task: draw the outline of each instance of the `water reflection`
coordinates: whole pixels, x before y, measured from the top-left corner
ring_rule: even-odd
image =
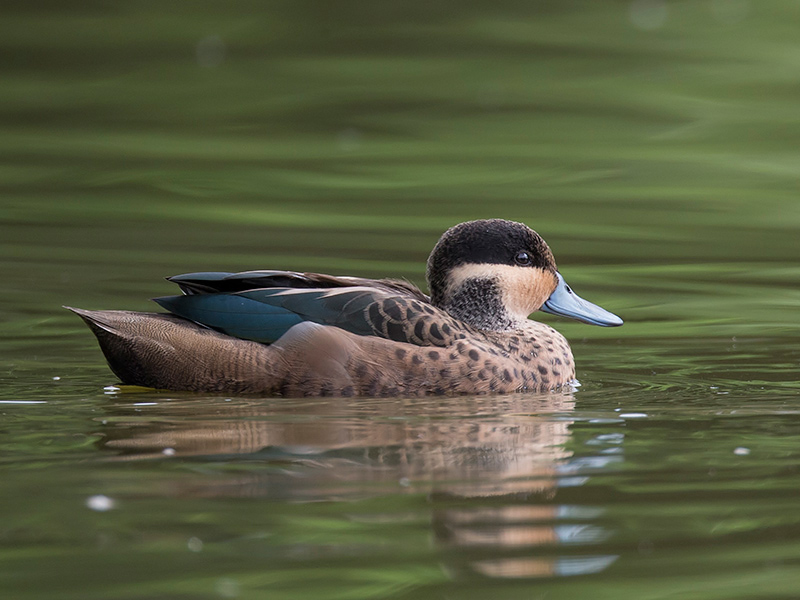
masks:
[[[573,554],[572,548],[590,548],[606,540],[609,532],[595,523],[598,509],[560,505],[554,500],[559,487],[579,484],[569,445],[575,397],[568,393],[449,399],[312,400],[308,401],[222,399],[163,400],[115,398],[103,420],[101,448],[114,452],[114,460],[169,459],[203,457],[203,465],[221,465],[225,477],[212,474],[174,483],[170,493],[183,497],[240,497],[303,501],[339,501],[396,494],[423,494],[429,507],[431,536],[443,555],[449,573],[499,577],[536,577],[580,574],[603,570],[616,557]],[[559,556],[557,547],[571,548],[566,556]]]

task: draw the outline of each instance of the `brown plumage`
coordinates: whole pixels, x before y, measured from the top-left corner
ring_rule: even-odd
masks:
[[[432,299],[408,283],[277,271],[261,271],[239,274],[200,273],[174,277],[186,295],[156,300],[175,314],[72,310],[82,317],[95,334],[111,368],[123,382],[155,388],[204,392],[298,396],[371,396],[504,393],[514,391],[545,391],[572,381],[575,375],[573,356],[565,338],[549,326],[527,319],[527,315],[539,308],[602,325],[622,324],[616,317],[574,296],[558,274],[550,250],[537,234],[522,224],[499,220],[464,223],[445,233],[427,262]],[[569,295],[583,303],[577,310]]]

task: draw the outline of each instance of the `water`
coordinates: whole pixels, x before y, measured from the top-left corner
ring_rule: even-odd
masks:
[[[549,598],[714,599],[791,598],[800,595],[800,388],[798,142],[797,8],[793,2],[701,2],[367,3],[176,4],[38,3],[3,8],[0,102],[0,304],[2,311],[0,354],[0,592],[7,598]],[[153,311],[149,298],[173,292],[163,277],[187,271],[284,268],[369,276],[402,276],[423,284],[425,257],[442,231],[456,222],[483,216],[523,220],[548,239],[566,279],[581,295],[625,317],[625,327],[607,330],[537,315],[568,335],[575,353],[581,387],[551,394],[476,398],[305,400],[214,397],[117,388],[89,331],[60,305]]]

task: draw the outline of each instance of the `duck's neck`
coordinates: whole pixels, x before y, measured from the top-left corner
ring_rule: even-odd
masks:
[[[527,319],[520,320],[509,313],[503,300],[502,292],[496,280],[489,278],[471,278],[463,281],[459,287],[443,298],[437,298],[436,294],[432,295],[434,303],[454,317],[479,329],[497,331],[516,329],[522,326]]]

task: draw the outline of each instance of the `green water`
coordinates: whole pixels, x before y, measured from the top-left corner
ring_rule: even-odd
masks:
[[[663,3],[594,0],[583,2],[113,2],[28,3],[2,7],[0,38],[0,597],[17,599],[408,598],[788,599],[800,596],[800,262],[800,49],[797,2],[726,0]],[[87,328],[59,306],[153,310],[148,298],[173,292],[163,277],[188,271],[281,268],[370,276],[402,276],[422,284],[427,253],[447,226],[480,216],[523,220],[548,239],[566,279],[581,295],[626,318],[622,329],[600,329],[539,315],[567,335],[575,352],[581,388],[553,394],[479,398],[321,400],[247,399],[105,389],[116,382]]]

